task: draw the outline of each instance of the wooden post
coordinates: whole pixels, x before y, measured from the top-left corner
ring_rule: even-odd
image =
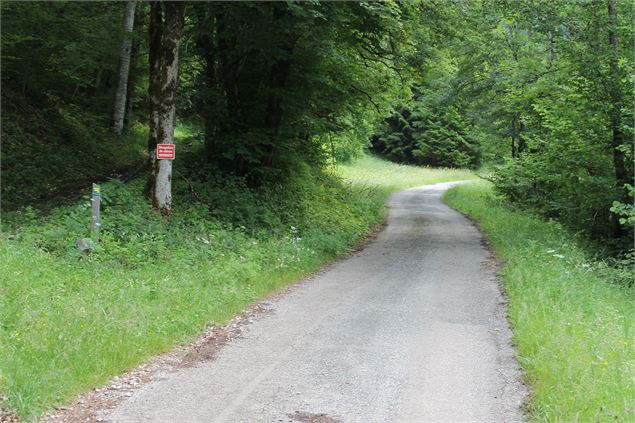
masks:
[[[100,217],[100,202],[101,200],[100,185],[92,183],[92,193],[91,197],[92,209],[92,219],[91,230],[92,238],[95,242],[99,241]]]

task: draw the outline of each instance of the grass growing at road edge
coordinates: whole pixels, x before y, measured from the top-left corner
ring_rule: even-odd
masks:
[[[570,234],[559,225],[514,210],[493,195],[488,184],[481,182],[452,188],[443,197],[449,205],[477,220],[486,233],[496,253],[503,261],[502,276],[509,299],[509,315],[521,366],[531,387],[531,399],[527,407],[532,421],[567,422],[635,422],[635,356],[634,339],[635,307],[632,289],[619,283],[628,277],[629,271],[605,267],[602,263],[592,262]]]

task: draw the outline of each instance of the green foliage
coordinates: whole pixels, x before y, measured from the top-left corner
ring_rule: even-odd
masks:
[[[122,4],[102,2],[92,3],[2,2],[2,11],[2,142],[2,209],[13,209],[56,196],[65,196],[91,180],[102,179],[142,160],[147,132],[144,125],[129,122],[130,132],[120,139],[108,133],[115,86],[121,35]],[[132,69],[137,69],[136,60]]]
[[[371,138],[372,146],[372,151],[393,161],[429,166],[442,167],[473,168],[479,163],[479,154],[477,145],[465,131],[466,124],[456,109],[450,106],[442,110],[431,109],[420,103],[416,104],[414,111],[404,108],[397,112],[391,117],[387,119],[381,132]]]
[[[393,160],[414,163],[472,166],[480,162],[494,169],[492,179],[498,191],[521,206],[558,220],[570,228],[609,245],[615,254],[632,247],[633,226],[621,228],[615,213],[625,212],[618,204],[611,213],[613,203],[630,204],[623,188],[624,184],[633,185],[633,113],[626,100],[633,97],[633,45],[622,41],[633,39],[633,9],[623,2],[616,2],[615,16],[611,17],[606,2],[554,2],[530,1],[496,2],[485,0],[440,8],[438,25],[430,28],[431,34],[444,35],[444,42],[426,50],[430,59],[420,68],[414,84],[412,100],[396,104],[403,104],[373,139],[373,151]]]
[[[118,62],[118,54],[122,7],[113,3],[77,3],[67,2],[49,3],[45,2],[29,4],[17,2],[4,2],[2,6],[3,27],[2,48],[3,88],[11,88],[11,96],[2,99],[10,100],[12,96],[20,95],[35,101],[45,102],[80,103],[91,108],[110,106],[110,93],[105,88],[112,88]]]
[[[548,222],[515,210],[492,194],[491,185],[480,183],[451,188],[444,197],[449,204],[479,222],[497,254],[504,262],[502,273],[504,286],[509,298],[509,316],[514,333],[513,341],[518,349],[519,361],[531,388],[531,400],[527,406],[531,421],[561,421],[598,422],[631,421],[635,418],[635,411],[632,407],[635,390],[632,365],[635,359],[633,316],[635,312],[632,288],[624,287],[634,279],[632,260],[628,267],[614,268],[592,260],[573,236],[554,221]]]
[[[498,167],[492,177],[497,191],[521,206],[535,210],[547,217],[557,219],[574,230],[583,231],[598,238],[609,236],[609,209],[613,201],[618,195],[614,187],[614,176],[606,164],[610,159],[610,154],[606,147],[588,138],[576,137],[576,131],[572,129],[568,134],[543,145],[540,154],[527,154]]]
[[[628,203],[622,203],[618,201],[614,201],[610,211],[622,217],[619,219],[621,224],[626,226],[629,228],[635,224],[635,206],[632,201]],[[635,189],[631,184],[626,184],[624,188],[628,190],[628,194],[632,199],[635,195]]]
[[[550,40],[551,49],[562,50],[556,62],[553,51],[547,56],[550,60],[543,63],[535,62],[533,72],[544,71],[525,84],[523,93],[514,94],[520,105],[514,129],[516,138],[516,157],[496,171],[493,178],[497,190],[524,207],[529,207],[548,217],[555,218],[576,231],[582,231],[595,239],[609,239],[614,228],[611,222],[610,208],[616,198],[623,198],[615,164],[621,162],[626,167],[634,159],[629,147],[624,144],[624,157],[615,158],[615,147],[612,142],[610,107],[605,96],[598,96],[598,90],[605,89],[610,79],[609,71],[605,66],[599,74],[589,69],[589,61],[603,67],[610,47],[604,42],[605,30],[597,28],[595,32],[589,32],[570,39],[555,37]],[[588,16],[575,8],[567,9],[565,13],[573,24],[578,19],[586,20]],[[541,41],[519,40],[525,48],[536,49]],[[515,23],[518,32],[532,24],[524,19]],[[624,245],[632,244],[632,239],[626,230]],[[596,23],[602,22],[602,15],[597,10]],[[625,85],[619,89],[625,93],[633,89]],[[633,122],[624,112],[623,122]],[[633,133],[626,123],[622,131]],[[525,53],[524,63],[532,58]]]
[[[372,3],[337,2],[269,3],[251,3],[197,4],[191,9],[193,26],[189,29],[197,41],[198,85],[202,89],[192,93],[192,113],[205,122],[208,158],[211,163],[230,172],[247,176],[251,184],[288,177],[304,164],[321,165],[328,159],[347,160],[359,155],[375,125],[388,106],[407,94],[408,88],[404,83],[411,69],[404,69],[406,60],[415,61],[416,52],[409,41],[418,16],[416,4],[390,2]]]
[[[411,70],[404,64],[417,65],[419,51],[410,42],[419,15],[416,5],[393,3],[264,3],[193,4],[189,7],[180,59],[180,79],[177,105],[180,118],[205,123],[208,161],[229,171],[250,177],[250,183],[289,176],[304,164],[319,165],[333,152],[332,145],[339,145],[338,154],[343,161],[359,154],[380,117],[378,109],[393,103],[408,90],[404,82]],[[8,128],[6,136],[15,139],[31,137],[55,150],[70,140],[89,143],[91,138],[101,139],[109,123],[117,77],[123,8],[122,3],[35,3],[27,5],[10,2],[2,5],[4,23],[2,44],[3,102],[3,120],[16,123],[15,128]],[[133,106],[127,115],[130,126],[137,117],[143,121],[147,102],[148,69],[144,62],[147,51],[148,4],[140,3],[137,8],[128,101]],[[32,114],[40,114],[45,124],[32,124]],[[5,156],[21,162],[10,150]]]
[[[33,113],[26,121],[30,130],[25,131],[22,122],[9,120],[16,117],[12,114],[2,117],[2,165],[1,169],[2,189],[2,209],[8,210],[47,200],[59,205],[60,199],[87,185],[89,181],[103,180],[115,173],[124,171],[146,159],[147,127],[137,123],[124,137],[116,138],[106,130],[91,125],[90,116],[78,110],[68,113],[52,114],[29,108]]]
[[[494,177],[499,193],[601,241],[612,237],[617,251],[630,244],[630,228],[618,228],[619,205],[611,212],[614,202],[629,204],[622,186],[632,184],[633,112],[627,101],[633,96],[633,45],[622,40],[633,39],[633,9],[618,1],[614,20],[603,2],[477,1],[446,5],[426,0],[415,2],[260,2],[196,3],[188,6],[181,53],[177,103],[179,119],[204,124],[206,163],[224,173],[244,177],[250,186],[292,178],[306,168],[354,160],[367,146],[372,133],[372,151],[394,161],[434,166],[467,167],[502,165]],[[110,161],[114,148],[100,150],[110,120],[121,36],[122,3],[32,3],[6,2],[1,5],[4,21],[2,42],[3,106],[3,200],[5,206],[17,206],[71,183],[64,175],[77,175],[76,181],[95,176],[132,158]],[[128,102],[136,109],[144,109],[148,75],[145,64],[148,4],[138,4]],[[89,156],[95,157],[104,171],[88,170]],[[54,173],[41,185],[40,170]],[[136,147],[124,152],[136,160]],[[609,31],[617,40],[615,47],[609,41]],[[133,126],[135,113],[127,115]]]

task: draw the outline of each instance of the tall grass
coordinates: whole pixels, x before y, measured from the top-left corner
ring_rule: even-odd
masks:
[[[385,195],[398,188],[467,177],[470,173],[456,170],[434,170],[399,166],[374,159],[367,159],[338,169],[351,183],[346,185],[335,177],[318,173],[305,175],[276,190],[253,191],[232,180],[210,181],[184,180],[177,175],[174,180],[175,208],[169,220],[154,212],[143,198],[143,179],[126,184],[115,181],[103,185],[102,241],[91,257],[83,257],[74,247],[75,240],[87,235],[90,212],[87,201],[56,209],[41,218],[32,210],[4,214],[5,233],[0,238],[0,391],[5,398],[2,406],[18,413],[25,420],[36,419],[44,410],[68,401],[72,396],[97,385],[152,356],[191,339],[208,324],[222,324],[257,299],[322,266],[366,235],[383,218]],[[200,203],[190,193],[194,189],[207,202]]]
[[[531,398],[528,409],[531,420],[538,422],[635,422],[635,354],[634,341],[635,307],[633,291],[622,283],[633,272],[609,268],[601,263],[592,262],[573,236],[556,223],[548,222],[513,209],[495,198],[486,183],[476,183],[453,188],[444,195],[447,203],[477,220],[486,233],[496,253],[504,262],[502,273],[505,289],[509,296],[509,315],[521,365],[531,388]]]
[[[207,245],[201,242],[198,249],[180,249],[171,254],[166,252],[163,265],[156,262],[131,268],[111,263],[74,262],[56,257],[27,245],[6,241],[0,242],[0,260],[2,264],[0,306],[0,387],[7,400],[5,405],[27,420],[36,417],[48,407],[65,402],[72,395],[104,382],[110,377],[138,363],[152,354],[159,353],[188,340],[209,323],[222,323],[240,311],[250,302],[321,265],[333,255],[328,248],[339,250],[338,241],[326,235],[311,237],[303,242],[292,242],[291,236],[268,239],[244,237],[240,232],[218,230],[204,234],[220,240]],[[318,243],[323,244],[323,249],[315,248]]]
[[[351,164],[347,164],[338,166],[337,172],[353,185],[377,187],[385,193],[388,193],[420,185],[452,181],[474,179],[475,175],[472,171],[464,169],[444,169],[403,165],[390,162],[371,156],[364,156]]]

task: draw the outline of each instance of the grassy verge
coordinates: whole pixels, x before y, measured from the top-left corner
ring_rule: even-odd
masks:
[[[558,225],[514,210],[494,197],[489,186],[483,182],[453,188],[444,195],[447,203],[477,220],[486,233],[496,253],[504,262],[502,273],[505,288],[509,296],[509,313],[520,362],[531,388],[531,400],[527,408],[532,421],[591,422],[635,421],[635,355],[634,340],[635,308],[632,288],[626,288],[623,282],[633,275],[629,271],[609,268],[601,263],[593,262],[577,244],[575,238]]]
[[[339,166],[337,172],[350,183],[359,187],[368,187],[379,190],[385,195],[399,190],[424,184],[429,184],[452,181],[474,179],[475,175],[472,171],[461,169],[440,169],[425,167],[418,167],[393,163],[370,156],[366,156],[356,161],[353,165]]]
[[[41,217],[34,209],[3,214],[5,229],[0,241],[0,391],[4,397],[3,407],[18,413],[25,421],[37,418],[43,411],[101,383],[148,358],[189,340],[208,324],[222,324],[250,303],[332,260],[366,235],[383,218],[385,197],[392,189],[469,177],[470,172],[408,168],[369,158],[336,170],[351,181],[345,184],[337,175],[308,171],[285,184],[256,191],[247,188],[239,178],[208,178],[213,173],[201,164],[183,166],[192,158],[183,153],[175,164],[174,213],[168,220],[154,212],[143,198],[143,179],[124,184],[115,180],[103,185],[102,236],[99,248],[89,257],[84,257],[73,247],[76,240],[86,235],[90,214],[88,200],[55,209]]]

